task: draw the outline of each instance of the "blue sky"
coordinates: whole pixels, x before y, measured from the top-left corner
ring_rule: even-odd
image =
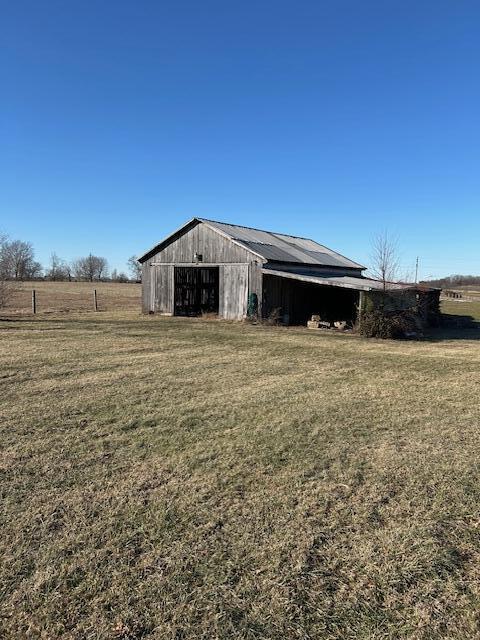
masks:
[[[190,1],[2,0],[0,34],[0,228],[14,237],[32,241],[39,259],[46,263],[51,250],[68,259],[91,252],[107,256],[112,267],[123,268],[128,255],[140,253],[194,215],[311,237],[363,263],[368,262],[372,236],[385,229],[398,236],[403,268],[413,270],[416,255],[420,255],[420,277],[480,272],[480,37],[480,4],[472,1],[314,1]]]

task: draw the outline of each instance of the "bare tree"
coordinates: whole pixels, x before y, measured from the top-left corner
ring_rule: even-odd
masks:
[[[76,259],[72,265],[73,271],[77,279],[93,282],[95,280],[100,280],[107,277],[108,273],[108,263],[105,258],[89,254],[87,257]]]
[[[110,279],[114,282],[123,283],[127,283],[129,280],[128,275],[123,272],[118,272],[116,268],[111,273]]]
[[[127,262],[128,266],[131,276],[132,280],[137,281],[135,282],[140,282],[142,277],[142,267],[135,255],[134,255],[129,258]]]
[[[6,280],[8,276],[8,267],[7,254],[8,236],[5,234],[0,232],[0,280]]]
[[[33,247],[31,243],[18,240],[13,241],[9,241],[4,238],[2,242],[0,259],[2,271],[5,279],[23,280],[31,278],[37,277],[41,274],[42,268],[40,264],[34,260],[34,254]]]
[[[50,265],[48,270],[46,274],[47,278],[54,281],[62,280],[66,280],[66,274],[65,263],[54,251],[50,257]]]
[[[108,261],[103,257],[96,257],[96,263],[97,277],[99,281],[103,278],[107,278],[108,276]]]
[[[71,264],[64,260],[58,257],[58,256],[55,252],[50,255],[50,267],[46,273],[46,277],[51,280],[56,281],[63,281],[68,280],[69,282],[72,280],[73,272],[73,268]]]
[[[77,259],[73,260],[71,264],[74,277],[78,280],[88,279],[86,276],[86,272],[84,260],[82,257]]]
[[[371,264],[370,271],[374,278],[380,280],[383,284],[383,290],[388,289],[390,284],[394,283],[398,278],[399,264],[399,260],[397,244],[397,240],[391,236],[385,231],[374,238],[372,247]]]
[[[12,281],[0,280],[0,309],[4,308],[7,304],[11,297],[13,293]]]
[[[17,280],[18,279],[26,279],[29,264],[34,261],[33,247],[30,243],[18,240],[10,242],[7,250],[10,262],[12,273],[12,277]]]
[[[65,275],[65,279],[71,282],[73,278],[73,267],[72,263],[66,262],[64,264]]]
[[[25,270],[25,274],[23,279],[30,280],[42,277],[43,272],[43,268],[40,262],[36,261],[32,261],[27,264]]]
[[[0,233],[0,309],[6,306],[13,292],[12,285],[11,283],[7,281],[7,266],[5,258],[5,248],[7,244],[8,240],[7,234]]]

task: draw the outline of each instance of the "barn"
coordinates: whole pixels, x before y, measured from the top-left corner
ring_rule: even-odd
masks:
[[[144,313],[156,313],[168,315],[191,316],[212,313],[226,319],[239,320],[251,314],[263,317],[277,317],[286,324],[305,324],[314,313],[329,322],[342,321],[353,323],[363,303],[365,293],[383,289],[383,283],[364,277],[364,266],[310,239],[199,218],[193,218],[176,231],[147,251],[139,260],[142,265],[142,306]],[[393,285],[398,288],[406,285]]]

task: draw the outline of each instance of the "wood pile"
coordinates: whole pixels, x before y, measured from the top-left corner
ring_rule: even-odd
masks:
[[[311,320],[307,322],[307,327],[311,329],[316,329],[325,328],[330,329],[331,327],[331,323],[326,321],[322,321],[319,315],[312,315]]]

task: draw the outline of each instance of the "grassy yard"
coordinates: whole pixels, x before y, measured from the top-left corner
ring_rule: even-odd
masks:
[[[1,533],[0,542],[0,638],[163,639],[471,638],[480,636],[480,420],[479,393],[480,341],[384,342],[291,329],[256,327],[212,321],[142,317],[132,311],[0,320]]]

